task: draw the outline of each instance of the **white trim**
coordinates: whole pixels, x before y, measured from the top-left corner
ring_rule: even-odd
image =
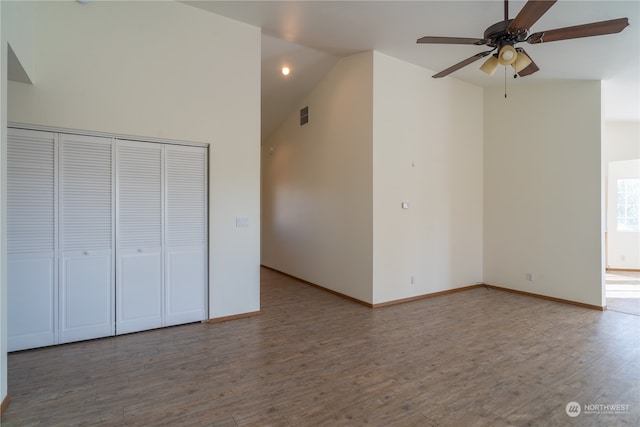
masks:
[[[112,177],[111,188],[111,221],[111,272],[112,276],[111,281],[110,294],[111,322],[110,326],[111,336],[115,336],[117,331],[117,302],[116,298],[117,274],[117,259],[118,255],[117,244],[117,216],[119,211],[117,205],[118,201],[117,196],[119,189],[117,181],[117,146],[116,139],[112,138],[111,143],[111,173]]]
[[[60,208],[61,204],[60,197],[60,156],[59,152],[60,148],[60,133],[53,133],[54,143],[54,180],[53,184],[54,188],[54,262],[53,270],[54,276],[54,306],[52,311],[54,316],[53,324],[54,328],[54,345],[59,344],[60,328],[60,288],[61,275],[60,263],[62,258],[62,254],[60,242],[61,236],[61,221]]]
[[[213,145],[212,143],[197,142],[162,138],[148,137],[113,133],[96,131],[72,129],[52,126],[39,125],[14,122],[8,122],[7,127],[19,129],[44,131],[49,132],[62,133],[74,135],[91,136],[110,138],[117,140],[151,142],[164,144],[209,147]]]

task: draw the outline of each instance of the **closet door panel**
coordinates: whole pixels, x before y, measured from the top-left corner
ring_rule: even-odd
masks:
[[[163,222],[162,159],[162,145],[150,143],[127,141],[118,141],[116,149],[117,191],[117,245],[118,271],[116,285],[116,332],[120,334],[162,327],[162,226]]]
[[[61,272],[60,306],[61,320],[60,343],[77,341],[113,335],[112,291],[111,280],[111,250],[96,250],[94,251],[65,251]]]
[[[55,282],[55,261],[52,253],[8,254],[8,261],[8,351],[15,351],[55,344],[55,316],[57,307]]]
[[[55,133],[23,130],[8,128],[7,161],[7,302],[7,346],[9,351],[20,350],[56,344],[57,316],[56,217]]]
[[[172,325],[202,320],[207,318],[207,273],[206,269],[207,237],[207,156],[206,149],[201,147],[169,146],[165,147],[166,206],[165,291],[165,325]]]
[[[112,254],[113,238],[113,168],[111,139],[105,138],[59,134],[60,245],[61,253],[59,342],[61,343],[113,335],[115,331],[114,322],[114,267]]]
[[[207,318],[206,305],[206,262],[202,247],[167,248],[166,260],[167,284],[166,325],[175,325],[203,320]]]
[[[162,299],[161,286],[162,282],[161,251],[140,253],[135,250],[125,250],[118,253],[119,267],[116,310],[117,311],[116,334],[122,334],[162,327]]]

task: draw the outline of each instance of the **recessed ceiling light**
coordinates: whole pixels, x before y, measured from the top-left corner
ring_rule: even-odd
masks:
[[[289,75],[290,71],[290,70],[287,66],[283,67],[281,71],[284,76],[285,76]]]

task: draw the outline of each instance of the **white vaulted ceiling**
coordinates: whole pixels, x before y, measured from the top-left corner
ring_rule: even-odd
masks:
[[[262,28],[263,35],[262,50],[263,137],[271,132],[337,61],[340,57],[363,51],[375,50],[437,72],[479,52],[487,50],[487,46],[449,45],[418,45],[415,40],[424,35],[481,38],[486,27],[503,20],[504,3],[498,1],[243,1],[188,1],[190,5]],[[629,17],[630,26],[618,34],[531,45],[522,44],[541,70],[533,75],[515,80],[509,76],[509,86],[553,80],[588,79],[604,81],[605,118],[611,120],[640,120],[640,1],[584,1],[560,0],[531,28],[533,32],[623,17]],[[477,69],[484,61],[480,60],[444,78],[455,78],[484,87],[504,85],[504,73],[500,70],[492,77]],[[509,1],[509,16],[513,19],[526,1]],[[279,73],[281,66],[287,64],[291,69],[291,75],[284,79]]]

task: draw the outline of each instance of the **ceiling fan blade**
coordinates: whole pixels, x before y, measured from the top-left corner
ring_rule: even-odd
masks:
[[[618,33],[629,25],[627,17],[616,19],[580,25],[539,32],[530,35],[526,41],[531,44],[543,43],[555,41],[602,35]]]
[[[518,76],[523,77],[530,75],[538,71],[539,71],[539,67],[532,61],[529,65],[518,73]]]
[[[432,76],[434,78],[439,78],[444,77],[459,69],[460,69],[490,54],[493,50],[483,52],[479,53],[460,62]]]
[[[531,61],[531,63],[526,67],[521,70],[518,74],[518,76],[522,77],[530,75],[540,70],[539,69],[539,68],[535,63],[531,57],[524,49],[518,47],[518,51],[524,53]]]
[[[527,30],[541,18],[553,5],[558,0],[529,0],[512,21],[506,31],[510,33],[515,33],[519,30]]]
[[[426,43],[431,44],[461,44],[482,45],[486,44],[487,40],[481,39],[470,38],[454,37],[442,37],[426,36],[417,40],[417,43],[422,44]]]

